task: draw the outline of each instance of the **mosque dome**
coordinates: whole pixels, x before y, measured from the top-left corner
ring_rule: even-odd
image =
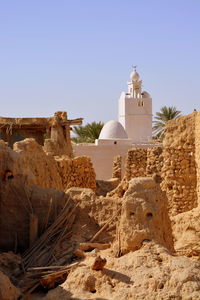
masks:
[[[130,77],[131,81],[134,82],[138,82],[140,78],[140,77],[137,71],[135,70],[131,72]]]
[[[123,126],[118,121],[110,120],[112,121],[108,121],[103,127],[100,134],[99,139],[128,139],[127,133],[126,132]]]

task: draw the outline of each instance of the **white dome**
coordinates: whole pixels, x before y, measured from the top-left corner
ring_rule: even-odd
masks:
[[[103,126],[103,127],[100,134],[99,139],[128,139],[127,133],[125,131],[124,127],[117,121],[112,120],[108,122]]]

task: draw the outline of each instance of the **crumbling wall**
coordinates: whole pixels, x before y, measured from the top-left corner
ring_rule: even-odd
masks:
[[[195,160],[196,164],[197,178],[197,189],[198,205],[200,205],[200,112],[195,112]]]
[[[162,157],[163,147],[158,147],[148,148],[147,151],[147,163],[146,172],[147,176],[152,176],[150,175],[156,174],[160,175],[161,174],[161,170],[163,165],[163,155]]]
[[[53,118],[51,118],[50,123],[50,138],[45,139],[44,144],[44,149],[47,154],[56,155],[67,155],[72,158],[73,154],[70,136],[70,126],[67,119],[67,113],[65,112],[60,111],[55,113]],[[64,126],[62,125],[65,124]]]
[[[53,156],[48,156],[40,145],[33,139],[26,139],[14,144],[14,151],[3,141],[0,142],[0,234],[0,247],[5,250],[14,250],[27,248],[29,241],[29,224],[32,215],[37,216],[39,225],[38,232],[40,234],[48,222],[52,222],[65,202],[65,194],[63,190],[73,186],[90,188],[96,190],[95,174],[89,157],[78,157],[74,159],[69,159],[66,155],[56,161]],[[46,219],[49,211],[48,221]]]
[[[57,157],[56,160],[58,167],[59,173],[62,180],[62,184],[64,189],[67,189],[73,187],[91,188],[92,190],[96,191],[96,177],[95,172],[93,166],[89,157],[85,156],[80,156],[82,157],[77,157],[73,159],[70,159],[66,157]]]
[[[147,157],[147,149],[137,148],[133,148],[128,151],[125,166],[125,174],[124,176],[128,182],[131,178],[139,177],[143,177],[146,176]]]
[[[46,185],[51,185],[56,182],[53,166],[50,174],[50,169],[51,165],[48,162],[46,155],[43,151],[41,146],[36,143],[34,139],[27,139],[14,145],[17,151],[13,151],[5,142],[1,141],[0,146],[0,221],[0,249],[17,251],[19,249],[25,249],[29,244],[29,224],[31,215],[37,215],[39,224],[38,233],[40,233],[46,224],[43,223],[52,221],[65,202],[65,193],[54,189],[42,188]],[[48,209],[50,211],[48,220],[46,221]],[[41,187],[37,186],[38,183]]]
[[[123,178],[117,188],[116,188],[112,191],[108,193],[108,196],[113,197],[123,197],[124,194],[128,187],[129,183],[129,182],[132,178],[141,177],[153,176],[155,174],[160,175],[163,163],[163,159],[162,152],[163,151],[162,147],[154,146],[156,147],[146,149],[140,148],[133,148],[128,151],[126,160],[125,165],[125,173]]]
[[[63,190],[62,180],[60,176],[58,167],[53,157],[48,155],[44,152],[43,147],[38,144],[34,139],[26,139],[22,141],[15,143],[12,149],[19,154],[19,162],[22,168],[27,169],[27,173],[33,173],[35,180],[35,185],[48,188],[52,188],[60,190]]]
[[[164,161],[162,171],[162,175],[163,181],[161,185],[163,190],[166,191],[169,203],[169,210],[171,215],[175,215],[183,212],[188,211],[197,206],[197,192],[196,190],[197,184],[195,156],[195,113],[187,116],[180,117],[174,120],[169,121],[166,127],[165,136],[163,144],[164,147],[163,154]]]
[[[59,111],[54,113],[54,117],[44,118],[18,118],[0,117],[0,138],[9,143],[7,144],[12,147],[15,142],[21,141],[27,138],[34,138],[40,145],[44,146],[44,150],[49,154],[54,155],[68,155],[69,157],[73,157],[73,154],[70,136],[70,125],[78,125],[82,124],[82,118],[72,120],[68,120],[66,111]]]
[[[28,161],[26,161],[25,165],[23,165],[20,159],[20,154],[14,151],[9,147],[8,148],[7,143],[2,140],[0,140],[0,182],[3,183],[10,179],[15,178],[20,178],[24,177],[29,184],[32,185],[36,184],[35,176],[31,173],[29,168],[28,165]]]
[[[112,174],[112,178],[119,178],[117,179],[121,180],[122,170],[122,157],[119,155],[118,155],[114,157],[113,160]]]
[[[72,159],[67,156],[55,157],[51,155],[47,155],[41,146],[33,139],[26,139],[22,141],[15,143],[13,147],[14,151],[19,154],[18,157],[18,164],[22,166],[26,171],[27,174],[31,174],[34,178],[34,184],[46,188],[53,188],[59,190],[63,190],[67,189],[71,187],[77,187],[90,188],[96,190],[95,174],[90,158],[85,156]]]

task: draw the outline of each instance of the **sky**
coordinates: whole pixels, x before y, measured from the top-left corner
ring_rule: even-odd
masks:
[[[127,91],[127,84],[133,65],[138,65],[137,69],[143,81],[143,89],[149,92],[153,100],[153,115],[163,106],[175,106],[185,114],[191,113],[195,109],[200,110],[200,0],[16,0],[0,0],[0,116],[11,117],[45,117],[52,116],[55,111],[67,111],[69,120],[83,116],[84,122],[118,120],[118,100],[122,91]]]

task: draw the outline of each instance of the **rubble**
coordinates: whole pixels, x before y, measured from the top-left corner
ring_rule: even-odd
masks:
[[[91,267],[92,270],[94,270],[98,271],[103,270],[104,266],[105,266],[107,261],[106,261],[105,257],[103,260],[99,255],[98,257],[96,257]]]

